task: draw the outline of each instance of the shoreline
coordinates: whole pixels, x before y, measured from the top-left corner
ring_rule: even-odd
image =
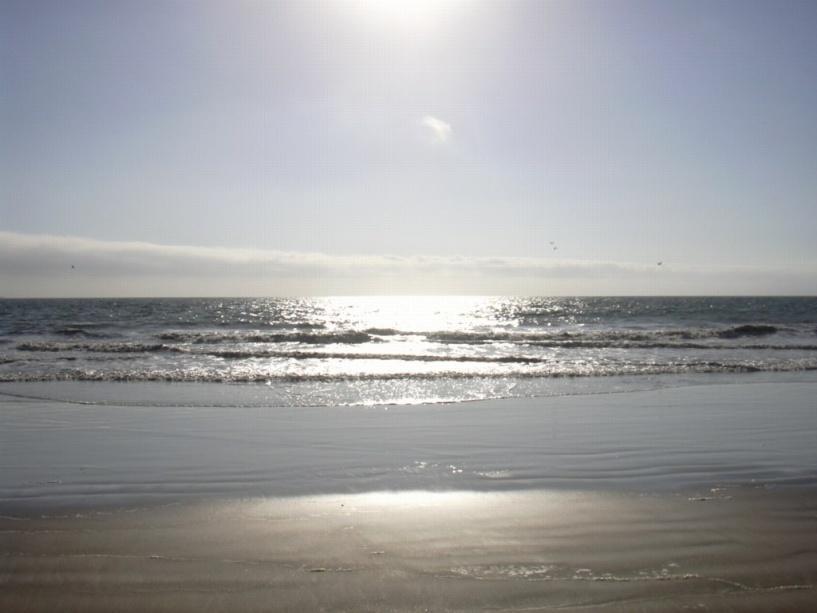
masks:
[[[447,398],[428,400],[412,398],[395,401],[377,401],[369,400],[356,402],[306,403],[292,402],[300,399],[276,396],[276,388],[295,388],[316,384],[307,382],[286,383],[263,381],[254,382],[172,381],[89,381],[67,380],[25,381],[0,381],[0,401],[5,398],[84,405],[105,405],[113,407],[138,407],[142,406],[204,408],[355,408],[370,409],[375,408],[463,404],[557,398],[567,396],[588,396],[729,385],[754,385],[768,383],[817,383],[817,370],[794,370],[733,373],[716,373],[604,375],[572,376],[543,378],[551,387],[528,390],[532,393],[478,397]],[[333,381],[331,385],[357,385],[370,382],[353,380]],[[478,379],[514,380],[514,377],[478,377]],[[516,385],[530,381],[524,377],[516,380]]]
[[[388,407],[271,407],[118,406],[0,397],[0,607],[5,611],[398,611],[542,611],[566,607],[576,611],[811,610],[817,603],[817,383],[784,381],[741,385],[708,385],[623,393]]]

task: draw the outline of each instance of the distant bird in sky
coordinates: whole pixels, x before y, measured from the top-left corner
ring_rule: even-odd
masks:
[[[553,246],[553,251],[554,251],[558,250],[558,246]]]
[[[75,269],[75,265],[72,264],[71,267],[71,269]]]
[[[657,264],[657,266],[662,266],[663,262],[662,261],[658,261]]]

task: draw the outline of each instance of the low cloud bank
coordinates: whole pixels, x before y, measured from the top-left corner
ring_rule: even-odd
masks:
[[[783,269],[740,267],[694,267],[666,264],[662,266],[599,261],[502,257],[359,255],[337,255],[252,249],[157,245],[152,243],[104,241],[82,238],[0,232],[0,295],[7,297],[42,296],[134,296],[269,295],[398,293],[569,294],[593,295],[636,294],[812,294],[817,292],[817,272],[813,268]]]

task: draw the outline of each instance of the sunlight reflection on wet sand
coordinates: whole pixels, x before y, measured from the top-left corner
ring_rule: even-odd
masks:
[[[488,607],[503,610],[568,606],[583,610],[601,606],[613,611],[648,610],[700,606],[741,611],[769,609],[805,610],[817,603],[817,500],[813,489],[736,488],[725,491],[650,496],[562,491],[497,493],[416,491],[233,500],[46,518],[0,518],[4,556],[0,563],[5,585],[0,600],[4,610],[18,610],[22,605],[47,610],[69,594],[77,610],[353,610],[358,611],[471,610]]]

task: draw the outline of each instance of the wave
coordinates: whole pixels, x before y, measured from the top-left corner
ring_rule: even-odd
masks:
[[[278,344],[327,345],[331,344],[352,345],[384,342],[386,337],[405,336],[445,345],[470,344],[496,344],[503,343],[549,347],[637,347],[652,348],[709,349],[715,346],[702,342],[722,340],[728,341],[769,336],[786,331],[802,337],[804,331],[767,324],[747,324],[726,328],[705,328],[646,330],[591,330],[565,331],[497,330],[443,331],[408,331],[392,328],[368,328],[360,330],[266,332],[257,330],[203,331],[170,330],[157,333],[152,337],[163,343],[142,342],[145,351],[167,350],[164,343],[201,345],[233,343],[250,344]],[[36,351],[84,350],[118,352],[135,350],[121,347],[136,347],[136,344],[123,342],[93,343],[94,339],[111,338],[108,334],[86,329],[94,325],[70,324],[53,330],[56,335],[86,339],[87,343],[68,344],[63,341],[26,341],[16,345],[19,350]],[[774,346],[754,345],[750,348],[774,348]]]
[[[520,355],[488,356],[457,356],[433,354],[353,353],[326,352],[259,350],[246,349],[198,350],[188,347],[162,343],[112,342],[76,342],[45,341],[18,343],[14,348],[19,351],[32,352],[76,352],[130,354],[163,352],[216,357],[227,359],[276,358],[299,359],[367,359],[390,360],[453,361],[524,362],[548,361],[552,358]],[[675,342],[623,340],[610,338],[594,340],[574,339],[571,335],[570,339],[536,340],[527,339],[513,344],[530,347],[562,349],[655,349],[700,350],[817,351],[817,344],[747,344],[733,345]],[[328,339],[322,344],[333,344]]]
[[[367,328],[364,332],[371,335],[380,336],[385,336],[406,335],[413,334],[415,333],[406,332],[391,328]]]
[[[351,330],[347,331],[320,333],[306,333],[302,332],[284,333],[266,333],[252,332],[244,333],[175,332],[165,332],[156,336],[160,340],[183,343],[204,344],[212,344],[228,342],[253,343],[291,343],[314,344],[360,344],[368,342],[378,342],[373,336],[365,332]]]
[[[479,332],[459,331],[422,333],[429,340],[442,343],[473,343],[500,342],[504,341],[517,343],[585,341],[601,342],[610,340],[623,341],[651,341],[664,338],[688,340],[709,338],[732,339],[771,335],[781,331],[779,327],[763,324],[752,324],[723,329],[696,328],[692,329],[671,329],[647,331],[601,331],[557,332],[542,333],[536,332],[517,332],[499,331]]]
[[[60,342],[26,342],[17,344],[15,348],[20,351],[45,352],[84,351],[102,353],[142,353],[165,352],[181,352],[179,348],[164,344],[128,343],[88,343],[82,342],[78,343]]]
[[[55,329],[54,333],[62,336],[90,338],[104,338],[106,335],[90,331],[80,326],[65,326],[60,328]]]
[[[451,371],[441,371],[430,373],[338,373],[334,374],[312,373],[235,373],[203,368],[167,370],[95,370],[69,369],[48,373],[0,373],[0,383],[15,382],[77,381],[98,382],[192,382],[219,383],[282,383],[380,381],[477,380],[551,379],[638,376],[735,373],[784,372],[817,371],[817,362],[786,362],[769,364],[742,362],[701,361],[685,363],[609,365],[603,368],[579,368],[554,371],[522,371],[502,373],[478,373]]]
[[[399,361],[436,362],[465,362],[488,363],[516,363],[523,364],[552,362],[552,359],[530,356],[456,356],[416,354],[338,353],[295,351],[227,351],[211,351],[201,352],[196,354],[229,359],[277,358],[288,359],[313,359],[376,360]]]
[[[496,331],[407,331],[391,328],[368,328],[364,330],[344,330],[335,332],[317,333],[294,332],[290,333],[244,332],[182,332],[176,331],[164,332],[157,335],[158,340],[180,343],[202,344],[243,343],[358,344],[382,341],[380,337],[397,336],[411,336],[424,338],[428,341],[443,344],[480,344],[504,342],[520,344],[551,343],[562,345],[569,343],[595,343],[596,347],[614,341],[655,342],[661,339],[691,340],[696,339],[733,339],[772,334],[779,331],[777,327],[762,325],[750,325],[720,330],[701,329],[645,331],[596,331],[562,332]],[[707,348],[702,345],[689,348]]]
[[[191,355],[203,355],[227,359],[248,359],[271,358],[289,359],[352,360],[368,360],[438,362],[522,363],[553,363],[555,358],[536,356],[514,355],[480,356],[466,355],[412,354],[330,352],[288,351],[271,351],[217,350],[196,352]],[[744,345],[736,348],[748,350],[794,350],[817,351],[817,345],[804,346]],[[680,347],[722,350],[734,350],[734,347],[698,345],[686,346]],[[665,345],[638,345],[639,348],[678,348],[679,345],[663,344]],[[626,348],[622,345],[599,345],[604,348]],[[583,348],[594,346],[589,344],[577,345]],[[562,347],[566,345],[551,345]]]
[[[724,330],[717,332],[717,337],[730,339],[751,336],[764,336],[773,334],[779,331],[775,326],[767,325],[751,325],[747,324]]]
[[[817,351],[817,345],[799,344],[784,344],[780,345],[764,344],[745,344],[733,345],[673,342],[651,342],[623,341],[619,342],[609,341],[553,341],[549,342],[541,341],[532,341],[523,344],[532,346],[550,348],[593,348],[602,349],[606,348],[619,349],[689,349],[712,350],[756,350],[789,351],[795,350],[804,351]]]

